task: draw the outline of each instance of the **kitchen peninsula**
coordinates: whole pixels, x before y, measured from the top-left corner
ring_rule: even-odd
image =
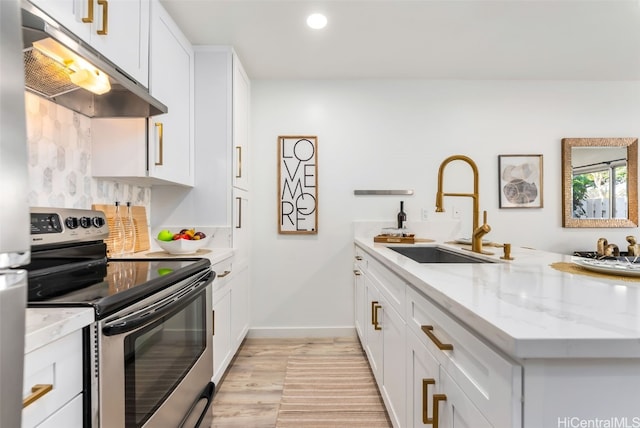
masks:
[[[571,256],[522,248],[512,249],[513,261],[501,260],[502,248],[486,248],[496,253],[491,256],[473,254],[466,246],[447,243],[428,244],[480,257],[489,263],[418,263],[388,248],[391,244],[374,243],[370,237],[355,238],[356,325],[374,372],[376,368],[376,340],[382,340],[382,376],[375,375],[394,423],[409,426],[422,417],[436,418],[439,407],[441,426],[449,426],[447,421],[477,418],[470,426],[556,427],[567,421],[621,421],[630,426],[640,421],[638,385],[640,381],[640,282],[628,278],[604,279],[588,275],[564,273],[550,266],[555,263],[571,263]],[[394,359],[394,347],[405,349],[406,386],[393,385],[386,361]],[[394,391],[406,392],[406,405],[394,397]],[[377,330],[382,330],[382,339],[376,339]],[[395,347],[385,346],[389,339]]]

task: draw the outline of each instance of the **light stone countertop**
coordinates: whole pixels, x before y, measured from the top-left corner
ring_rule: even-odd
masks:
[[[173,255],[161,249],[152,242],[150,250],[142,251],[127,255],[117,258],[142,258],[140,259],[149,258],[208,258],[213,265],[234,256],[234,248],[204,248],[193,254]]]
[[[25,353],[28,353],[38,348],[46,345],[68,334],[78,330],[90,324],[94,321],[94,310],[91,308],[27,308],[25,320]]]
[[[549,267],[553,262],[571,262],[571,256],[523,248],[512,248],[513,261],[501,261],[502,249],[486,247],[496,255],[488,257],[498,263],[486,264],[420,264],[387,248],[390,244],[374,243],[371,238],[355,238],[357,245],[433,300],[469,328],[513,358],[640,358],[640,282],[596,278],[592,276],[564,273]],[[412,245],[436,245],[467,253],[460,245],[437,243]]]

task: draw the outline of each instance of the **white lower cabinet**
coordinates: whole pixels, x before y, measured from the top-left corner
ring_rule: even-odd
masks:
[[[442,400],[433,399],[433,395],[431,396],[432,402],[441,406],[439,416],[440,422],[438,426],[444,428],[494,428],[468,397],[464,393],[461,388],[457,385],[446,371],[441,370],[440,377],[440,392]]]
[[[24,355],[23,401],[31,403],[22,409],[22,428],[39,427],[62,427],[69,428],[82,427],[83,414],[82,410],[83,388],[83,360],[82,331],[78,330]]]
[[[77,395],[77,396],[36,427],[40,428],[82,427],[83,427],[83,399],[82,395]]]
[[[213,321],[214,325],[213,332],[213,382],[217,384],[221,379],[242,342],[247,334],[249,325],[248,266],[237,269],[234,258],[230,258],[213,265],[213,270],[217,273],[213,283]]]
[[[233,356],[231,342],[231,291],[230,282],[233,264],[231,258],[213,265],[213,269],[216,274],[213,283],[212,304],[213,316],[213,378],[214,383],[218,383],[222,377]]]
[[[357,261],[354,267],[354,311],[355,317],[354,322],[357,334],[364,347],[364,332],[366,327],[365,292],[364,275]]]
[[[356,247],[354,268],[355,316],[356,329],[366,353],[384,402],[394,427],[428,427],[522,428],[522,367],[492,348],[412,285],[403,282],[402,278],[373,258],[360,247]]]
[[[440,386],[439,369],[439,364],[426,347],[412,332],[407,332],[406,388],[407,406],[406,426],[415,427],[432,426],[433,422],[433,395]]]
[[[405,427],[405,364],[406,330],[404,321],[391,305],[381,307],[382,316],[381,321],[383,340],[383,375],[382,392],[383,398],[387,404],[388,413],[395,426],[401,427]]]
[[[522,407],[522,367],[491,348],[483,341],[437,306],[424,295],[409,285],[407,291],[407,328],[424,341],[425,345],[440,364],[441,370],[446,372],[494,427],[521,427]]]
[[[249,265],[243,265],[233,274],[231,280],[231,341],[234,354],[237,350],[246,336],[249,328]]]
[[[382,328],[378,320],[378,316],[381,308],[381,298],[379,292],[372,283],[370,278],[365,274],[364,278],[365,290],[364,288],[365,300],[365,307],[367,308],[369,321],[366,326],[365,331],[365,341],[364,348],[368,358],[370,366],[379,387],[382,385],[383,379],[382,375],[383,341]]]
[[[492,426],[473,403],[440,365],[436,358],[422,341],[412,332],[407,332],[407,426],[414,427],[471,428],[491,428]]]
[[[362,309],[367,308],[369,312],[369,321],[364,328],[365,340],[364,346],[381,394],[394,427],[403,427],[405,418],[405,323],[400,315],[382,294],[377,279],[371,275],[364,274],[363,285],[366,304],[362,305]]]

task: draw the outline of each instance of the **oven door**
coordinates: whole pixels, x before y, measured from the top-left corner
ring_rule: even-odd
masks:
[[[99,410],[101,427],[181,427],[188,421],[191,426],[208,427],[211,421],[210,405],[214,387],[210,382],[212,375],[212,341],[211,276],[185,285],[176,285],[174,292],[155,302],[147,303],[140,309],[110,316],[99,323]]]

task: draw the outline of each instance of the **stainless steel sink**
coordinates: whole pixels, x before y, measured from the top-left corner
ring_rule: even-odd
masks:
[[[401,254],[419,263],[494,263],[491,261],[477,258],[470,255],[462,254],[454,252],[438,247],[423,247],[419,246],[413,247],[395,247],[389,246],[388,248]]]

